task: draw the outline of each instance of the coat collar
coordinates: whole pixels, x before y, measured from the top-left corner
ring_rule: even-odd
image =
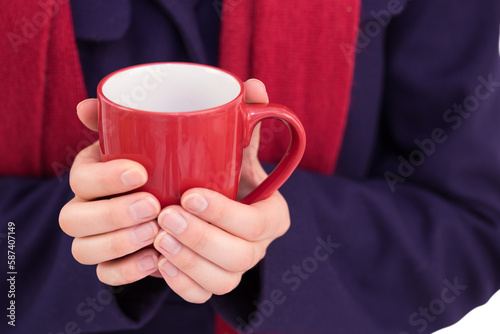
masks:
[[[200,32],[199,26],[192,23],[198,21],[196,14],[196,8],[201,0],[156,0],[157,3],[168,13],[179,30],[188,51],[193,61],[201,63],[207,63],[207,61]]]
[[[75,35],[78,40],[101,42],[112,41],[122,38],[129,28],[133,14],[131,0],[71,0],[71,4],[73,13],[73,20]],[[201,0],[140,0],[143,1],[153,1],[168,15],[178,30],[188,51],[190,56],[195,62],[206,63],[208,60],[203,49],[203,45],[199,27],[193,22],[199,22],[196,13],[196,9]]]
[[[131,18],[131,5],[130,0],[71,0],[71,4],[75,37],[79,40],[102,42],[117,40],[125,34],[130,24]]]

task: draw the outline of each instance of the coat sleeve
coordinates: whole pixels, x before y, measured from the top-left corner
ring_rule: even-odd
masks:
[[[227,321],[244,333],[429,333],[453,323],[477,305],[484,303],[500,286],[500,81],[499,46],[500,2],[493,0],[429,1],[408,1],[405,10],[388,22],[364,9],[370,20],[362,22],[361,33],[368,22],[379,22],[383,29],[358,56],[380,48],[381,78],[380,105],[375,116],[367,114],[366,118],[377,122],[375,136],[364,136],[363,115],[349,119],[348,129],[360,132],[358,144],[344,147],[353,156],[371,146],[371,157],[365,166],[349,165],[352,170],[367,170],[363,175],[350,175],[348,171],[334,176],[319,175],[305,171],[296,171],[281,190],[288,202],[293,223],[288,233],[271,245],[265,258],[254,271],[245,276],[241,287],[231,294],[213,299],[215,305]],[[357,90],[368,89],[360,78]]]
[[[110,287],[100,283],[95,274],[95,266],[84,266],[76,262],[71,255],[71,238],[65,235],[59,228],[58,219],[60,208],[73,197],[67,176],[45,180],[37,179],[6,177],[0,178],[0,244],[2,267],[9,280],[2,279],[2,320],[0,326],[2,333],[90,333],[139,327],[151,319],[167,296],[168,292],[162,280],[150,278],[125,287]]]

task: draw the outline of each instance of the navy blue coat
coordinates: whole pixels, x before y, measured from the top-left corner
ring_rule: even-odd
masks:
[[[80,265],[71,257],[71,239],[58,229],[58,210],[72,197],[67,178],[42,179],[0,178],[0,254],[7,254],[6,222],[15,222],[17,235],[16,328],[7,326],[5,315],[0,326],[13,333],[213,333],[213,312],[217,312],[244,333],[305,333],[388,334],[429,333],[454,322],[500,289],[500,73],[499,46],[500,4],[499,0],[402,0],[403,11],[387,16],[389,7],[399,0],[363,1],[350,112],[336,175],[321,175],[298,169],[281,189],[290,207],[292,223],[289,233],[272,243],[263,262],[245,275],[239,288],[227,295],[214,297],[204,305],[190,305],[172,293],[161,279],[148,278],[127,286],[110,288],[97,281],[94,267]],[[89,96],[94,96],[98,80],[114,70],[137,63],[160,61],[191,61],[217,65],[220,1],[202,0],[72,0],[75,31]]]

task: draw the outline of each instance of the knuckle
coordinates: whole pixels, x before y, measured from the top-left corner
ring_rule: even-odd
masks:
[[[190,252],[183,252],[181,251],[175,260],[175,261],[174,265],[182,271],[185,272],[189,272],[196,268],[198,263],[198,257],[196,253]]]
[[[73,236],[72,229],[71,221],[69,217],[68,208],[69,203],[68,202],[61,210],[59,214],[59,225],[62,231],[68,235]]]
[[[101,167],[103,173],[94,180],[95,184],[98,185],[100,193],[101,192],[106,196],[112,195],[114,194],[121,193],[124,191],[122,183],[119,180],[120,171],[111,170],[107,167],[110,167],[104,164],[107,164],[105,162]]]
[[[104,269],[103,271],[102,264],[98,264],[96,268],[96,274],[99,280],[100,281],[105,284],[112,285],[110,281],[109,279],[108,281],[108,274],[107,276]]]
[[[232,280],[228,285],[228,289],[226,293],[228,293],[234,290],[240,284],[242,277],[243,276],[239,274],[234,276]]]
[[[90,200],[94,200],[92,192],[96,187],[96,183],[94,179],[97,176],[93,175],[96,173],[89,174],[81,169],[83,167],[79,167],[75,169],[71,169],[69,178],[70,186],[74,194],[79,197],[83,199]]]
[[[79,153],[75,158],[69,173],[69,184],[74,193],[77,194],[80,192],[81,187],[85,182],[85,167],[84,169],[85,164],[82,157],[85,153],[88,148],[86,148]]]
[[[197,252],[200,252],[207,248],[208,240],[207,231],[206,229],[202,229],[197,235],[197,237],[193,242],[191,246],[193,247],[191,248]]]
[[[110,230],[117,230],[121,228],[122,228],[122,226],[119,212],[119,208],[117,208],[117,203],[116,199],[103,199],[102,203],[105,209],[104,210],[103,219],[104,217],[104,223],[105,223],[110,226]]]
[[[215,295],[224,295],[232,291],[240,284],[241,280],[241,275],[239,274],[233,274],[230,278],[224,281],[224,284],[221,285],[216,287],[212,293]]]
[[[268,249],[263,248],[256,252],[256,257],[255,255],[253,263],[252,267],[253,267],[258,263],[265,257],[267,250]]]
[[[245,251],[238,255],[235,259],[232,266],[231,271],[236,272],[245,272],[251,268],[253,267],[254,263],[255,253],[255,249],[254,251],[253,247],[248,247]]]
[[[95,143],[90,145],[79,152],[76,156],[70,169],[69,182],[71,188],[75,194],[79,195],[80,190],[86,188],[86,181],[89,172],[87,167],[89,166],[89,161],[93,161],[96,162],[100,160],[99,155],[99,145],[97,141]]]
[[[285,220],[284,220],[282,224],[279,225],[277,232],[277,237],[280,237],[284,235],[289,229],[291,225],[291,222],[289,218]]]
[[[256,241],[261,239],[261,238],[264,234],[266,230],[266,225],[264,221],[265,220],[260,219],[255,221],[252,225],[252,226],[248,231],[248,237],[249,241]]]
[[[223,208],[219,210],[212,210],[209,220],[211,221],[209,222],[215,223],[223,221],[226,215],[225,208]]]
[[[105,254],[109,254],[110,257],[115,258],[123,256],[127,254],[128,254],[128,244],[119,240],[115,239],[117,238],[113,238],[106,244],[107,246],[107,250],[101,253]]]
[[[128,284],[134,282],[136,279],[136,273],[131,266],[122,265],[117,267],[115,272],[116,272],[114,285]]]
[[[126,284],[123,280],[119,270],[113,270],[107,265],[103,263],[97,265],[96,272],[98,279],[103,283],[112,286],[116,286],[124,284]]]
[[[99,280],[104,283],[113,286],[115,286],[132,283],[144,277],[139,271],[138,267],[137,258],[131,257],[118,260],[112,260],[105,262],[99,263],[96,270]]]
[[[94,264],[88,259],[87,254],[88,253],[84,251],[82,246],[82,242],[80,238],[75,238],[73,241],[71,250],[72,254],[72,255],[76,261],[80,263],[80,264],[87,265]]]
[[[80,190],[79,186],[82,178],[80,170],[77,166],[75,166],[70,170],[69,179],[69,183],[70,187],[75,194],[78,195]]]

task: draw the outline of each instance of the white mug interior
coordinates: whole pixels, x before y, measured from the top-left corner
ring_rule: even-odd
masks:
[[[102,92],[106,98],[113,102],[126,107],[145,111],[158,112],[185,112],[205,110],[223,105],[235,99],[242,91],[238,80],[229,74],[211,67],[182,63],[159,63],[145,65],[122,70],[110,76],[102,85]]]

